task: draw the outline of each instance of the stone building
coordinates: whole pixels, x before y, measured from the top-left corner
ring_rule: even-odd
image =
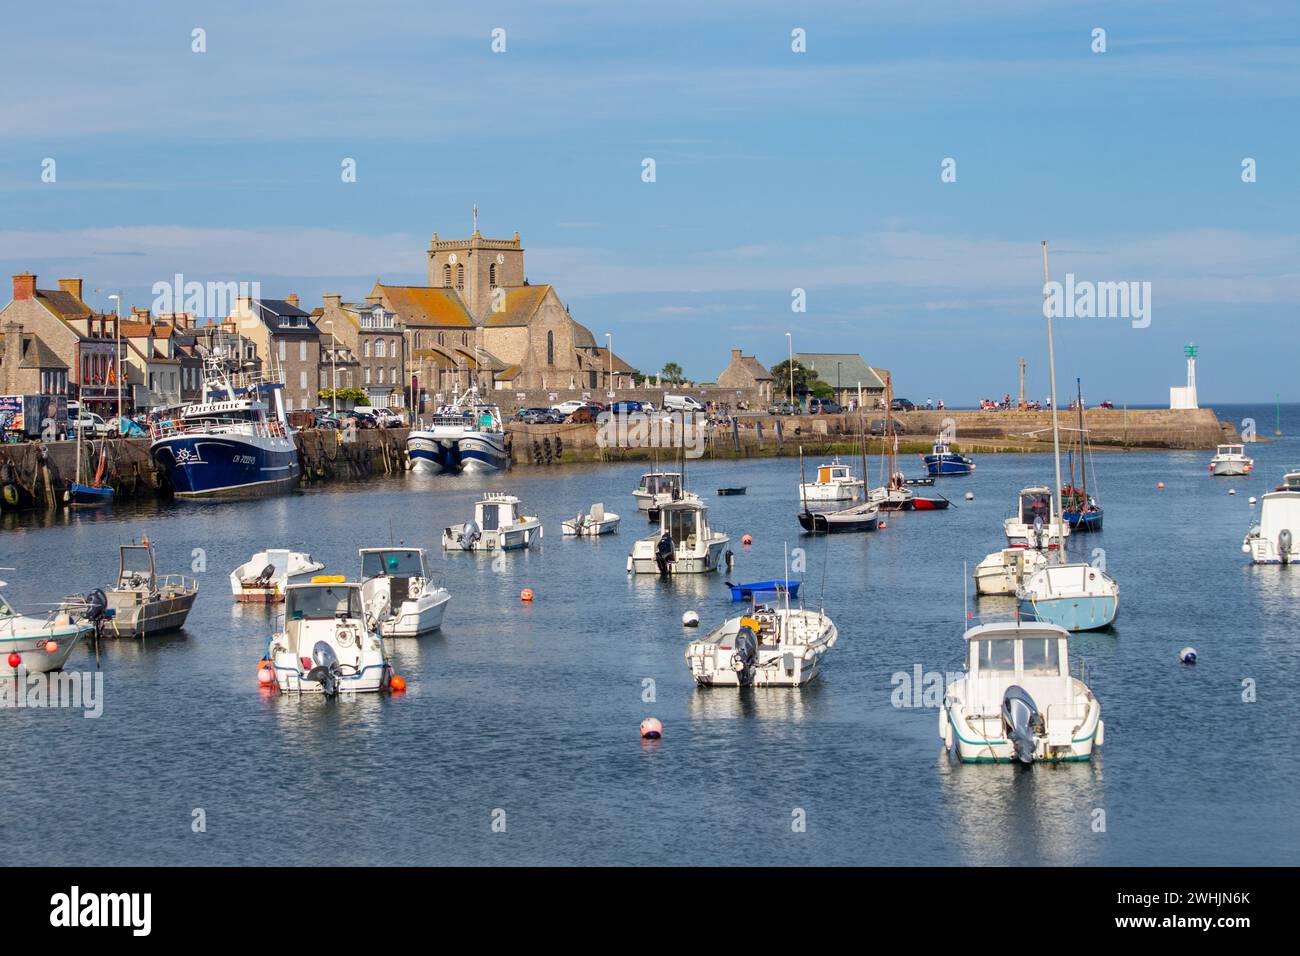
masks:
[[[741,348],[733,348],[731,352],[731,359],[729,364],[717,378],[717,387],[726,389],[747,390],[752,394],[754,403],[771,403],[773,399],[773,379],[771,373],[753,356],[744,356]]]
[[[835,393],[835,400],[846,407],[853,403],[856,407],[860,400],[862,407],[874,408],[883,403],[887,370],[869,366],[858,353],[801,353],[794,354],[794,359],[808,369],[816,372],[821,381],[831,386]]]
[[[408,359],[405,335],[397,320],[397,314],[384,306],[381,297],[358,304],[343,303],[339,294],[326,294],[323,308],[313,311],[313,318],[322,335],[322,382],[338,375],[340,388],[360,388],[368,394],[367,403],[373,407],[399,408],[405,406],[408,392],[406,374]],[[338,353],[330,353],[335,341],[339,347]],[[322,389],[331,387],[322,383]]]
[[[67,395],[69,391],[69,369],[66,363],[34,333],[11,321],[0,335],[0,394],[28,394]]]
[[[300,308],[298,297],[292,294],[283,300],[239,297],[227,322],[255,347],[258,355],[268,369],[283,373],[285,408],[290,411],[309,410],[321,404],[318,395],[321,364],[320,332],[309,314]]]
[[[87,411],[98,411],[106,417],[117,414],[117,317],[96,312],[82,300],[82,281],[77,278],[61,278],[58,289],[39,289],[34,274],[24,272],[13,277],[13,298],[0,312],[0,331],[8,339],[10,327],[15,337],[12,348],[7,341],[4,353],[5,368],[0,373],[5,382],[40,385],[40,372],[49,373],[48,381],[59,381],[59,366],[50,359],[55,358],[66,371],[66,391],[70,398],[80,398]],[[40,368],[32,368],[30,362],[39,362]]]

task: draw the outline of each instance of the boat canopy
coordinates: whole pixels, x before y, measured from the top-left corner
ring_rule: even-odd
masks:
[[[416,548],[392,548],[388,549],[362,549],[362,575],[367,578],[383,576],[406,577],[424,577],[425,573],[421,550]]]
[[[1018,624],[986,624],[969,629],[964,635],[970,648],[969,667],[973,676],[981,672],[992,674],[1047,677],[1068,676],[1068,631],[1055,625],[1040,623]]]
[[[669,473],[653,472],[642,475],[640,489],[653,494],[670,494],[680,490],[681,486],[681,475],[677,473]]]
[[[1052,508],[1051,493],[1046,487],[1024,488],[1020,493],[1020,502],[1019,511],[1021,523],[1032,526],[1037,518],[1041,518],[1045,524],[1050,521]]]
[[[290,621],[311,620],[330,620],[340,617],[358,619],[363,616],[360,584],[353,583],[311,584],[291,585],[286,591],[286,619]]]
[[[819,466],[817,483],[823,484],[830,483],[837,480],[846,480],[849,476],[848,466],[839,464]]]

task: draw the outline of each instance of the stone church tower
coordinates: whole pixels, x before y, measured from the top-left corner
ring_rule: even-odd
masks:
[[[493,290],[499,287],[518,287],[524,284],[524,253],[518,231],[511,240],[485,239],[477,229],[468,240],[440,240],[437,234],[433,234],[428,253],[428,285],[434,287],[456,288],[473,316],[481,321],[491,310]]]

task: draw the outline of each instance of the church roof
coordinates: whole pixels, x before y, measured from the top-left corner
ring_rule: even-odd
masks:
[[[376,283],[371,295],[381,295],[386,307],[397,315],[398,320],[405,325],[468,328],[472,328],[475,324],[471,315],[457,291],[453,288],[420,286],[395,286]]]
[[[594,336],[587,327],[580,323],[573,321],[573,330],[575,347],[580,348],[596,348],[597,344]]]
[[[608,349],[603,347],[595,347],[590,351],[591,360],[588,367],[607,370],[610,366],[610,353]],[[629,374],[637,370],[614,353],[612,362],[614,374]]]
[[[499,287],[505,294],[501,309],[490,308],[482,324],[486,327],[527,326],[552,287],[548,284],[508,287]]]

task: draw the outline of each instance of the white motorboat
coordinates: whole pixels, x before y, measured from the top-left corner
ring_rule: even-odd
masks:
[[[1300,563],[1300,468],[1286,473],[1282,484],[1275,490],[1261,496],[1259,519],[1249,530],[1242,543],[1242,550],[1251,556],[1252,562],[1258,564],[1287,564]]]
[[[1016,594],[1022,583],[1036,571],[1047,565],[1048,560],[1045,552],[1023,547],[1009,547],[990,553],[976,567],[974,573],[977,594],[1012,596]]]
[[[286,587],[292,584],[305,582],[313,575],[324,569],[324,564],[313,559],[310,554],[282,548],[262,551],[255,554],[246,562],[235,569],[230,576],[232,594],[238,603],[278,603],[284,600]]]
[[[849,465],[840,462],[839,458],[834,458],[831,463],[823,464],[818,466],[815,480],[808,482],[801,482],[800,493],[802,501],[847,501],[857,499],[863,492],[863,481],[853,476]]]
[[[107,604],[110,613],[103,622],[102,633],[107,636],[133,638],[179,629],[184,625],[198,592],[198,583],[195,579],[176,574],[159,576],[156,572],[153,547],[146,536],[140,544],[120,545],[119,576],[115,587],[106,590]]]
[[[399,547],[361,548],[359,552],[362,562],[362,589],[365,603],[379,623],[379,630],[384,637],[414,637],[437,630],[441,625],[450,594],[446,588],[433,582],[424,548]]]
[[[583,536],[592,537],[616,532],[619,522],[619,515],[605,511],[603,503],[595,503],[587,514],[582,514],[562,522],[562,534],[566,536]]]
[[[678,472],[665,472],[656,470],[642,475],[638,487],[632,493],[637,503],[638,510],[648,512],[656,510],[663,504],[679,499],[683,496],[682,475]]]
[[[0,580],[0,659],[7,665],[11,654],[18,654],[18,666],[30,673],[43,673],[61,669],[80,638],[93,632],[93,624],[85,617],[83,608],[65,605],[43,619],[18,613],[4,596],[2,589],[8,585]]]
[[[690,643],[685,652],[686,661],[697,684],[704,686],[779,686],[792,687],[805,685],[817,675],[824,655],[837,641],[838,633],[835,625],[824,612],[768,605],[755,605],[748,613],[728,620],[701,639]]]
[[[1209,470],[1212,476],[1221,477],[1248,476],[1253,468],[1253,460],[1245,455],[1243,445],[1236,444],[1217,445],[1217,450],[1209,465]]]
[[[708,507],[700,498],[689,494],[685,498],[659,506],[659,531],[637,540],[628,559],[627,568],[629,573],[663,575],[713,572],[718,569],[729,540],[728,536],[711,528],[708,521]]]
[[[978,625],[966,631],[966,673],[948,686],[939,715],[939,737],[962,762],[990,762],[1085,761],[1105,742],[1100,703],[1083,680],[1070,675],[1069,634],[1062,628],[1046,623],[1008,622]]]
[[[1004,520],[1004,533],[1009,547],[1024,547],[1042,550],[1059,548],[1069,533],[1069,525],[1057,515],[1052,491],[1047,486],[1033,486],[1021,489],[1018,496],[1016,514]]]
[[[271,667],[277,688],[282,692],[318,693],[333,696],[341,692],[375,692],[389,688],[392,674],[376,621],[369,613],[360,583],[346,582],[343,576],[316,576],[310,582],[288,586],[286,591],[285,630],[271,635],[263,665]]]
[[[476,388],[471,387],[457,397],[451,405],[442,406],[436,411],[430,425],[411,430],[407,439],[408,459],[413,470],[439,473],[488,472],[508,469],[510,462],[510,453],[499,407],[480,399]]]
[[[1022,619],[1055,624],[1069,631],[1099,630],[1110,626],[1118,613],[1118,584],[1109,574],[1085,562],[1057,564],[1049,562],[1025,580],[1016,593]]]
[[[454,526],[443,529],[442,542],[443,550],[472,551],[512,550],[530,547],[533,541],[542,537],[543,530],[540,518],[523,514],[520,499],[513,495],[490,491],[476,504],[474,519],[461,526]]]

